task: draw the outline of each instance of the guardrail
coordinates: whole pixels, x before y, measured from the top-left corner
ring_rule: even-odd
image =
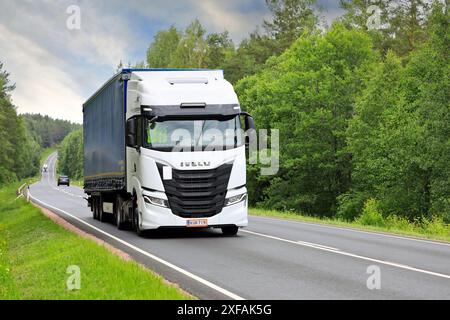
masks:
[[[24,184],[20,186],[16,192],[17,196],[16,200],[17,199],[22,196],[24,196],[29,203],[29,194],[28,189],[29,191],[29,185],[26,183],[24,183]]]

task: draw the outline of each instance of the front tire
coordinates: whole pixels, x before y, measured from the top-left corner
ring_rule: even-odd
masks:
[[[239,228],[236,226],[227,226],[229,227],[225,227],[221,228],[222,232],[225,236],[233,236],[237,235]]]
[[[133,227],[139,237],[144,235],[144,231],[140,228],[140,224],[139,213],[137,202],[137,198],[135,196],[135,199],[133,201]]]

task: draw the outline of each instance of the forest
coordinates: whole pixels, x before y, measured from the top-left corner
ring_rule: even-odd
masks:
[[[61,142],[69,132],[81,128],[81,125],[72,123],[64,120],[56,120],[49,117],[38,114],[30,114],[18,115],[16,109],[11,100],[11,93],[15,88],[15,84],[11,83],[8,72],[4,68],[3,63],[0,62],[0,135],[2,143],[2,151],[0,154],[0,186],[15,181],[34,176],[40,171],[40,156],[42,151],[47,148],[54,147]]]
[[[70,122],[70,121],[58,119],[54,119],[46,115],[36,114],[23,114],[28,129],[39,144],[43,148],[48,148],[60,144],[67,135],[71,132],[82,128],[82,125]]]
[[[258,165],[249,168],[249,197],[251,205],[312,215],[335,217],[352,220],[359,216],[364,206],[370,204],[385,215],[400,216],[409,219],[440,217],[450,222],[450,162],[449,53],[448,8],[439,1],[385,1],[341,0],[340,5],[347,12],[330,26],[326,26],[314,0],[266,0],[273,19],[262,23],[262,31],[255,31],[236,48],[227,32],[207,34],[197,19],[183,31],[172,27],[157,34],[147,52],[147,61],[137,65],[156,67],[199,67],[223,69],[227,79],[234,83],[242,106],[253,114],[259,128],[280,130],[280,172],[275,176],[261,176]],[[373,28],[368,23],[373,13],[369,7],[374,4],[380,9],[379,28]]]
[[[450,223],[450,110],[449,18],[447,2],[421,0],[387,0],[381,1],[339,0],[346,13],[328,26],[315,0],[265,0],[273,19],[263,20],[258,28],[239,44],[233,43],[228,32],[208,33],[197,19],[184,30],[179,30],[175,25],[156,34],[148,49],[146,61],[136,63],[133,67],[213,68],[224,69],[225,78],[235,85],[242,107],[253,115],[259,129],[278,129],[280,133],[280,170],[276,176],[261,176],[259,165],[248,166],[249,201],[251,206],[315,216],[354,220],[368,207],[382,215],[415,221],[419,219],[436,219]],[[82,134],[80,130],[69,135],[60,145],[61,165],[72,177],[79,178],[82,174]],[[8,167],[20,176],[26,174],[23,169]],[[24,127],[23,120],[17,117],[18,127]],[[33,138],[26,142],[38,148]],[[29,134],[24,128],[22,134]]]

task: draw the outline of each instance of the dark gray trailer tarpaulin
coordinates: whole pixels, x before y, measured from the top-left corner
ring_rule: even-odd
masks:
[[[84,133],[84,165],[85,187],[86,191],[113,191],[125,189],[126,163],[125,140],[125,94],[126,82],[121,80],[121,73],[111,80],[91,98],[83,105]]]

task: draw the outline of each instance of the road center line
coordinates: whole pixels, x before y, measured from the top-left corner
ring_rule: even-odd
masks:
[[[422,273],[443,278],[450,279],[450,275],[443,274],[435,272],[422,269],[416,268],[406,265],[391,262],[372,258],[368,257],[337,250],[334,248],[328,248],[324,246],[318,245],[302,242],[285,239],[274,236],[269,235],[255,232],[248,230],[240,230],[242,232],[279,241],[285,242],[293,244],[298,245],[309,247],[320,250],[351,257],[359,259],[373,262],[386,265],[403,269]]]
[[[290,219],[277,218],[261,216],[250,215],[251,219],[252,218],[264,220],[273,220],[279,222],[285,223],[287,222],[297,224],[305,225],[320,228],[324,228],[337,230],[342,231],[347,231],[356,233],[367,234],[373,236],[385,237],[390,238],[409,241],[420,242],[428,244],[444,246],[449,246],[450,248],[450,243],[446,242],[440,242],[427,239],[421,239],[412,237],[390,234],[374,231],[370,231],[360,230],[350,227],[342,227],[330,225],[322,223],[316,223],[296,220]]]
[[[57,208],[38,199],[34,197],[30,194],[30,198],[40,204],[51,209],[62,213],[95,230],[128,247],[158,262],[188,277],[234,300],[245,300],[245,299],[231,292],[212,283],[207,280],[200,277],[165,260],[154,255],[127,242],[103,230],[98,228],[79,218],[63,210]]]
[[[305,246],[315,247],[328,249],[331,250],[336,251],[340,251],[340,249],[323,245],[313,243],[302,241],[298,241],[296,242]]]

